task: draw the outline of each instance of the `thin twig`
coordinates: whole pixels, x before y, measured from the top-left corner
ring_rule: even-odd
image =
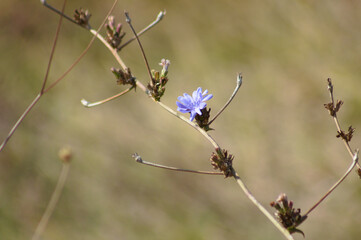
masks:
[[[127,93],[133,89],[134,88],[133,86],[129,88],[120,93],[117,94],[106,99],[92,103],[91,103],[84,99],[81,99],[81,103],[86,107],[90,108],[91,107],[98,106],[102,104],[106,103],[119,97]]]
[[[44,231],[51,216],[54,211],[55,208],[61,195],[65,182],[67,178],[70,166],[70,162],[63,162],[62,169],[55,189],[53,193],[45,211],[37,227],[33,236],[32,235],[32,240],[38,240]]]
[[[321,199],[313,206],[306,212],[305,216],[307,216],[325,199],[339,186],[350,173],[355,166],[358,162],[358,156],[359,150],[357,150],[354,155],[353,157],[353,161],[349,168],[348,169],[342,177],[335,183]]]
[[[161,21],[166,13],[166,11],[161,11],[157,16],[156,20],[155,20],[142,30],[135,35],[139,37],[143,34],[149,30]],[[130,43],[135,40],[136,40],[136,37],[134,36],[126,42],[117,48],[117,51],[119,51],[129,44]]]
[[[327,79],[328,83],[328,88],[331,101],[333,105],[334,108],[335,106],[335,104],[333,92],[333,87],[331,79]],[[347,150],[352,158],[353,158],[355,154],[354,153],[349,144],[349,142],[342,138],[342,139]],[[332,117],[333,117],[336,127],[338,131],[338,132],[342,132],[342,131],[337,115],[337,113],[335,112]],[[360,164],[357,161],[357,165],[359,169],[361,168]]]
[[[65,14],[64,11],[60,11],[47,3],[46,0],[40,0],[40,1],[44,6],[53,11],[61,16],[74,23],[77,25],[84,27],[81,25],[80,25],[76,22],[70,17]]]
[[[136,162],[150,166],[164,169],[176,171],[183,172],[195,173],[199,174],[214,175],[225,175],[221,172],[214,172],[204,171],[194,170],[184,169],[173,167],[163,165],[149,162],[145,161],[136,153],[131,156],[134,158],[135,158]]]
[[[234,171],[234,177],[237,183],[246,195],[257,208],[264,214],[279,231],[289,240],[293,240],[293,239],[292,235],[288,232],[288,230],[283,227],[258,201],[253,195],[242,180],[241,179],[235,170]]]
[[[130,20],[129,13],[126,11],[125,10],[126,21],[129,25],[137,41],[141,51],[148,73],[151,82],[153,78],[151,72],[147,58],[145,54],[145,52],[139,39],[136,32],[131,23],[131,18]]]
[[[50,70],[51,65],[55,51],[55,47],[56,47],[59,34],[62,23],[62,17],[61,15],[58,26],[57,27],[55,39],[54,38],[52,49],[50,55],[46,72],[42,86],[40,91],[40,95],[42,95],[44,91],[47,81]],[[65,10],[66,0],[64,0],[63,6],[61,12],[59,13],[64,13]],[[45,5],[46,3],[44,0],[43,4]]]
[[[229,99],[226,103],[220,110],[213,118],[213,119],[209,121],[208,125],[212,125],[210,124],[224,111],[231,102],[237,93],[242,84],[242,76],[240,72],[237,76],[237,80],[236,87],[234,90],[234,91]]]
[[[2,143],[0,147],[0,152],[4,149],[7,143],[15,132],[19,125],[20,125],[27,115],[39,100],[40,100],[41,96],[39,93],[36,97],[27,108],[20,117],[10,131],[5,139]]]

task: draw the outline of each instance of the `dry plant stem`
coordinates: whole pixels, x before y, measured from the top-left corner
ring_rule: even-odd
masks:
[[[242,76],[240,72],[237,76],[237,82],[236,87],[230,98],[226,103],[220,110],[213,118],[213,119],[209,121],[208,125],[211,125],[212,122],[226,109],[233,99],[237,93],[242,84]]]
[[[351,172],[354,167],[355,167],[358,162],[358,156],[359,150],[357,150],[353,157],[353,161],[352,163],[348,169],[342,177],[335,183],[321,199],[312,207],[306,212],[305,216],[307,216],[325,199],[338,187]]]
[[[118,54],[117,50],[112,47],[99,33],[98,35],[98,31],[93,30],[95,29],[90,29],[90,32],[100,40],[111,52],[115,58],[122,68],[124,70],[126,70],[126,66],[125,64]]]
[[[234,177],[237,183],[246,195],[259,210],[265,215],[280,232],[289,240],[293,240],[293,239],[292,235],[288,232],[288,230],[283,227],[264,207],[260,204],[247,187],[241,179],[235,170],[234,171]]]
[[[331,101],[333,105],[334,107],[335,105],[335,103],[333,93],[333,86],[331,80],[330,81],[328,87],[329,92]],[[352,158],[354,158],[354,153],[351,148],[348,142],[344,139],[342,139],[344,143],[347,150]],[[340,132],[342,131],[337,115],[337,113],[335,113],[333,117],[336,127],[339,133]],[[361,168],[360,164],[357,162],[358,169],[359,168]]]
[[[148,72],[148,74],[150,78],[150,80],[152,80],[152,76],[148,61],[146,57],[145,52],[139,39],[136,32],[131,23],[131,18],[130,20],[129,13],[126,11],[125,10],[126,21],[130,27],[136,39],[141,50],[142,55],[145,62],[146,67]]]
[[[62,168],[56,187],[53,193],[46,209],[38,225],[32,238],[32,240],[38,240],[43,233],[52,214],[53,213],[56,206],[61,195],[65,182],[67,178],[70,166],[70,164],[66,162],[64,162]]]
[[[102,104],[106,103],[119,97],[131,91],[134,87],[131,87],[122,92],[108,98],[97,102],[91,103],[84,99],[81,100],[81,102],[84,106],[89,108],[91,107],[98,106]]]
[[[50,55],[46,72],[42,86],[40,91],[40,95],[41,95],[45,92],[44,91],[47,81],[50,70],[51,65],[55,51],[55,47],[56,47],[59,34],[62,23],[63,18],[61,16],[57,27],[55,39],[54,38],[52,49]],[[63,6],[61,12],[59,13],[63,13],[65,9],[66,1],[67,0],[64,0]],[[45,5],[46,3],[44,0],[43,4]]]
[[[143,160],[139,155],[135,153],[131,156],[135,158],[136,162],[150,166],[165,169],[175,171],[184,172],[201,174],[212,175],[225,175],[221,172],[214,172],[204,171],[194,170],[184,169],[173,167],[163,165],[149,162]]]
[[[18,127],[38,101],[39,101],[41,97],[44,93],[44,89],[46,84],[50,69],[57,42],[62,23],[62,15],[59,20],[56,32],[51,51],[45,76],[42,85],[40,92],[30,104],[17,121],[8,134],[6,138],[2,143],[0,147],[0,153],[4,148],[5,146],[12,136]],[[66,5],[66,0],[64,0],[62,10],[63,13]]]
[[[23,113],[12,128],[5,139],[2,143],[0,147],[0,152],[4,149],[7,143],[10,139],[18,127],[25,118],[27,115],[35,105],[40,99],[42,95],[38,94],[36,97]]]
[[[46,2],[46,0],[40,0],[40,1],[44,6],[53,11],[61,16],[74,23],[80,26],[79,24],[78,24],[71,18],[65,14],[64,15],[64,11],[60,11],[57,9],[53,7]]]
[[[161,11],[157,16],[156,20],[155,20],[142,30],[136,34],[138,37],[140,36],[153,27],[161,21],[166,13],[166,11]],[[117,51],[119,51],[130,43],[136,39],[135,35],[134,37],[130,39],[119,47],[118,46]]]

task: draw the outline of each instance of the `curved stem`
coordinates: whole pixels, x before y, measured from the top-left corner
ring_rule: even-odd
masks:
[[[149,162],[145,161],[136,153],[131,156],[135,158],[136,162],[150,166],[164,169],[176,171],[183,172],[193,173],[211,175],[225,175],[221,172],[214,172],[204,171],[194,170],[184,169],[173,167],[163,165]]]
[[[51,216],[54,211],[55,208],[61,195],[65,182],[67,178],[70,166],[71,165],[67,162],[63,162],[62,169],[55,189],[53,193],[45,211],[37,227],[33,236],[32,235],[32,240],[38,240],[44,231]]]
[[[128,12],[126,11],[125,10],[126,21],[130,27],[137,41],[139,46],[145,63],[149,77],[151,82],[153,78],[151,72],[149,64],[146,56],[145,53],[144,49],[134,28],[131,23],[131,20]]]
[[[226,109],[233,99],[237,93],[242,84],[242,76],[240,72],[237,76],[237,84],[235,89],[228,101],[226,103],[213,118],[213,119],[209,121],[208,125],[211,125],[212,122]]]
[[[263,204],[260,204],[250,191],[245,184],[241,179],[235,170],[233,168],[234,173],[234,177],[237,183],[246,195],[248,198],[272,223],[285,237],[285,238],[289,240],[293,240],[293,238],[286,228],[284,228],[262,205]]]
[[[97,106],[108,102],[117,98],[127,93],[133,89],[134,88],[133,86],[129,88],[124,91],[117,94],[106,99],[92,103],[91,103],[84,99],[81,99],[81,103],[86,107],[90,108],[91,107]]]

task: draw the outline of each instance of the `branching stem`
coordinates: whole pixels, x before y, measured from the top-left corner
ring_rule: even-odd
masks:
[[[333,87],[331,79],[327,79],[328,83],[328,88],[331,101],[333,105],[334,108],[335,106],[335,104],[333,92]],[[355,154],[351,148],[349,144],[349,142],[342,138],[343,142],[344,142],[345,146],[351,157],[353,159]],[[334,120],[336,127],[339,133],[340,132],[342,131],[337,115],[336,111],[333,116],[332,116]],[[360,170],[361,167],[360,165],[357,161],[356,165],[357,165]]]

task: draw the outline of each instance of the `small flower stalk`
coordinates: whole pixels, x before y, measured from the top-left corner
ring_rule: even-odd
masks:
[[[293,203],[292,201],[288,201],[287,195],[283,193],[281,194],[280,194],[275,202],[270,202],[270,206],[275,208],[278,211],[274,214],[278,220],[291,234],[294,233],[301,233],[304,237],[304,233],[301,230],[297,229],[297,225],[298,227],[305,219],[306,221],[307,215],[303,216],[299,213],[302,211],[298,208],[298,209],[293,208]]]
[[[213,152],[210,159],[211,163],[211,164],[215,170],[219,169],[225,175],[225,179],[226,178],[234,176],[234,171],[232,165],[232,164],[234,157],[233,155],[228,153],[227,150],[218,148],[215,149],[216,153]]]
[[[114,74],[117,80],[117,84],[120,85],[131,85],[134,87],[136,87],[135,77],[133,77],[129,68],[126,68],[126,71],[124,71],[121,69],[119,69],[111,68],[112,73]]]
[[[82,8],[74,10],[74,14],[73,17],[75,22],[81,26],[86,27],[86,28],[90,27],[89,22],[89,18],[90,20],[91,15],[88,10],[85,10]]]
[[[205,109],[207,105],[205,101],[206,101],[210,100],[213,96],[212,94],[208,94],[208,90],[205,90],[202,94],[202,88],[200,87],[195,91],[193,92],[192,96],[186,93],[183,94],[183,96],[179,96],[178,99],[179,102],[176,102],[177,106],[178,106],[177,111],[184,113],[190,113],[190,121],[193,121],[197,115],[208,114],[208,120],[206,115],[202,118],[199,117],[197,123],[208,127],[209,111],[206,110],[202,112],[202,109]]]
[[[161,98],[164,94],[165,90],[165,86],[168,81],[168,77],[167,77],[169,65],[170,65],[170,61],[167,59],[162,59],[160,64],[159,62],[159,65],[163,67],[162,68],[161,72],[160,72],[153,70],[151,72],[152,78],[150,82],[148,83],[147,87],[150,92],[152,96],[156,101],[160,101]]]
[[[114,16],[109,16],[108,18],[108,22],[106,23],[106,27],[107,35],[106,40],[113,48],[117,49],[119,46],[122,40],[125,35],[125,32],[122,32],[122,25],[120,22],[116,27],[115,24]]]

